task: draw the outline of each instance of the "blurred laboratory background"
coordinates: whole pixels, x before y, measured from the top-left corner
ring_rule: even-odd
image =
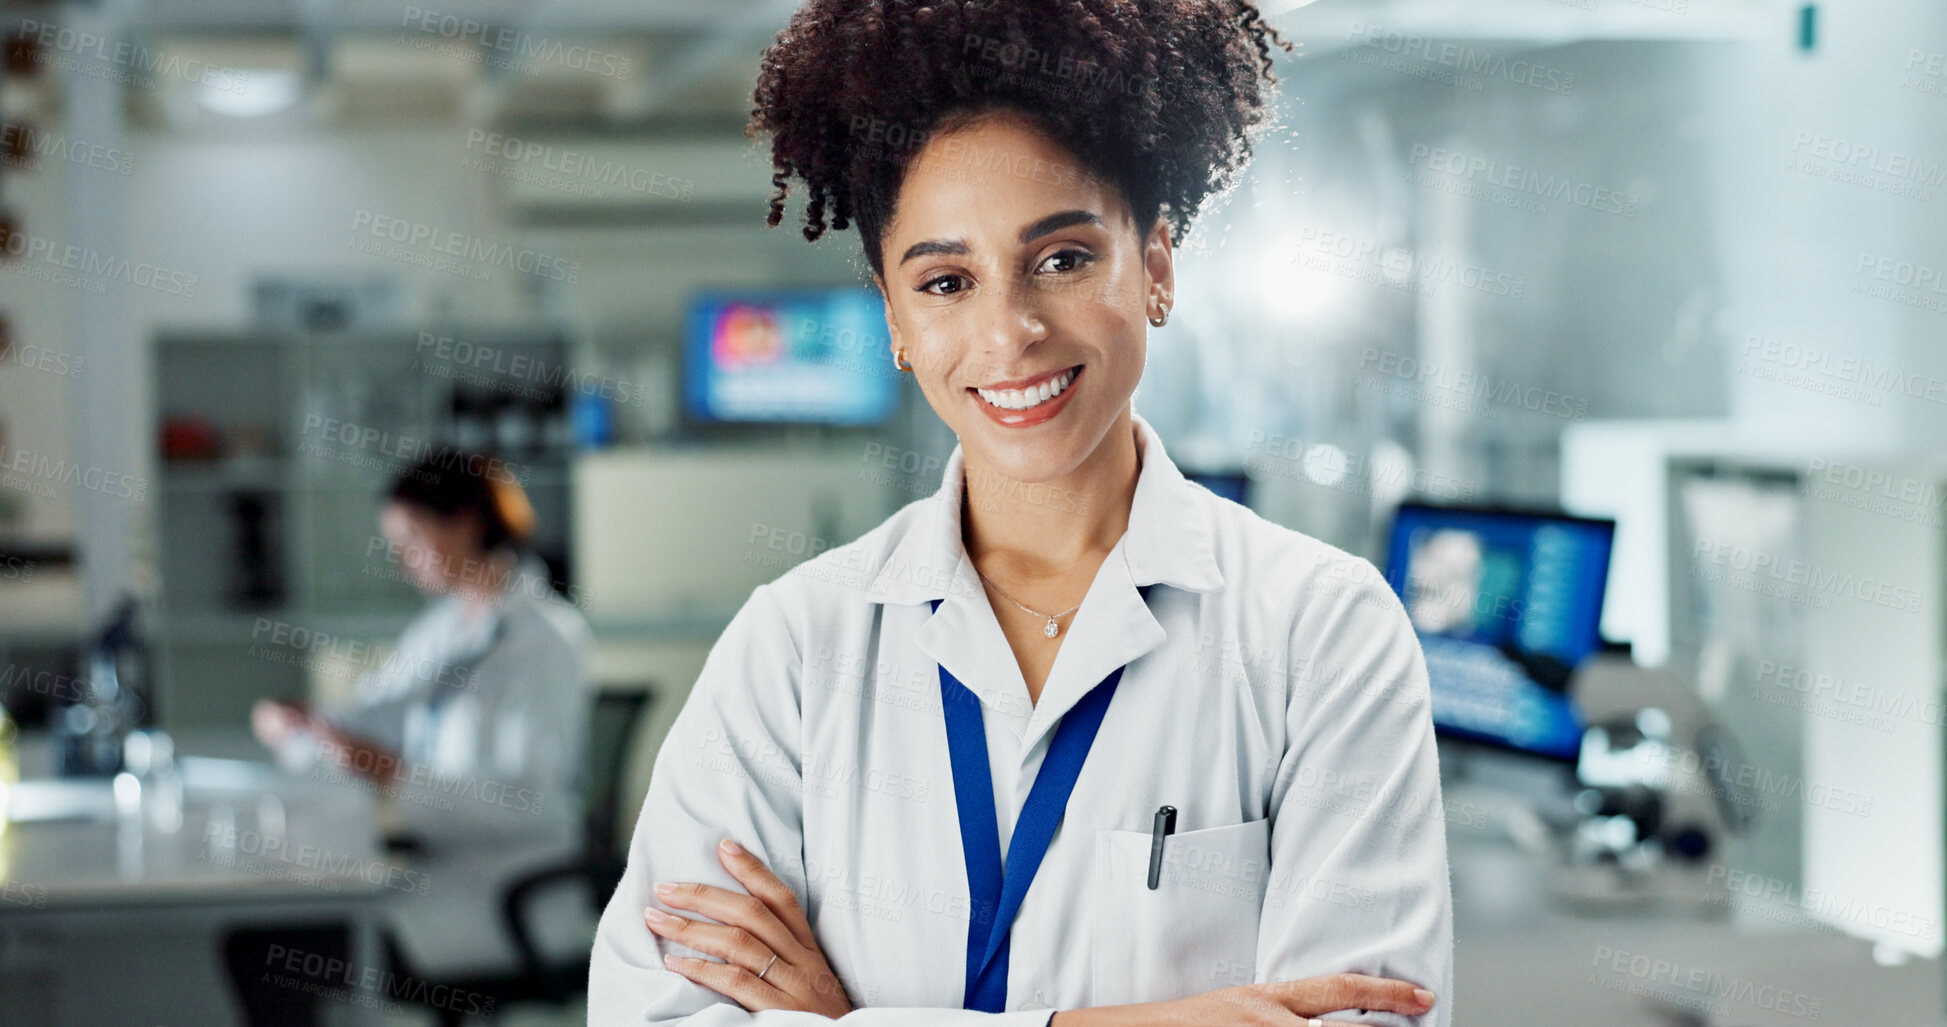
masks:
[[[795,220],[767,229],[768,151],[742,134],[760,52],[790,18],[791,0],[12,0],[0,4],[0,956],[0,1024],[339,1023],[580,1023],[592,918],[612,886],[659,746],[715,638],[751,590],[936,490],[953,438],[889,361],[882,313],[849,230],[808,246]],[[1188,474],[1270,519],[1369,557],[1406,600],[1427,652],[1440,738],[1456,917],[1455,1025],[1947,1024],[1941,955],[1947,876],[1942,694],[1947,625],[1947,8],[1930,0],[1272,0],[1263,9],[1298,52],[1278,56],[1279,107],[1244,181],[1205,212],[1179,250],[1179,296],[1134,401]],[[401,804],[369,785],[388,756],[312,719],[381,679],[405,693],[458,666],[479,716],[522,671],[494,653],[505,638],[542,638],[582,691],[546,711],[576,735],[560,760],[457,772],[471,791]],[[427,650],[439,587],[487,579],[527,583],[498,640]],[[459,809],[484,838],[508,830],[534,844],[494,866],[444,863],[429,811]]]

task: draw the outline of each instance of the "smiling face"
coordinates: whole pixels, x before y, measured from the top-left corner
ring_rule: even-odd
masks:
[[[1168,231],[1160,220],[1139,233],[1128,204],[1116,187],[1087,174],[1072,153],[1018,113],[994,112],[933,136],[915,156],[900,186],[894,215],[881,236],[887,318],[894,350],[901,348],[934,412],[958,435],[968,462],[1021,482],[1044,482],[1071,474],[1087,460],[1125,410],[1142,373],[1146,355],[1146,318],[1170,305],[1174,285]]]

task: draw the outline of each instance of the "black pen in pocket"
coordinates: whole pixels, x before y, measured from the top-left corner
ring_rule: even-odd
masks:
[[[1148,890],[1156,890],[1159,884],[1163,861],[1165,838],[1174,832],[1177,811],[1174,806],[1164,805],[1159,808],[1154,816],[1152,842],[1147,883]]]

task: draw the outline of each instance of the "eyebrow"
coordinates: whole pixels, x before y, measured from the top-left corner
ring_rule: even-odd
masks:
[[[1085,224],[1100,227],[1104,224],[1100,216],[1090,211],[1075,209],[1045,216],[1030,224],[1019,232],[1018,241],[1025,244],[1052,233],[1076,225]],[[933,255],[965,255],[970,251],[963,240],[928,240],[914,244],[906,250],[899,261],[900,266],[917,257]]]
[[[900,265],[918,257],[940,254],[953,255],[964,255],[968,253],[968,249],[964,242],[956,240],[930,240],[917,243],[908,248],[899,261]]]
[[[1057,231],[1080,224],[1087,224],[1102,228],[1103,222],[1098,215],[1090,211],[1076,209],[1053,214],[1039,219],[1022,230],[1019,235],[1019,242],[1025,244]]]

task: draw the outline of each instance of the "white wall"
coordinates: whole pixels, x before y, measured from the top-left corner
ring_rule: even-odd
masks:
[[[1709,125],[1718,273],[1726,285],[1727,327],[1735,345],[1725,357],[1734,416],[1765,436],[1816,447],[1936,445],[1947,422],[1947,396],[1920,399],[1867,387],[1861,399],[1826,391],[1853,384],[1842,374],[1810,373],[1811,386],[1784,384],[1760,376],[1768,372],[1809,370],[1786,355],[1785,345],[1831,353],[1834,372],[1844,356],[1915,376],[1947,377],[1947,291],[1910,290],[1936,306],[1930,310],[1853,291],[1857,285],[1889,284],[1855,273],[1862,255],[1947,270],[1947,192],[1939,172],[1947,156],[1947,78],[1908,70],[1909,56],[1947,52],[1947,9],[1933,3],[1819,4],[1820,46],[1810,55],[1796,50],[1785,24],[1768,44],[1723,53],[1695,98]],[[1875,153],[1862,164],[1819,157],[1819,137]],[[1752,335],[1781,344],[1775,359],[1745,352]],[[1915,179],[1871,170],[1897,161],[1917,172]],[[1916,186],[1926,197],[1901,195],[1890,186]]]

